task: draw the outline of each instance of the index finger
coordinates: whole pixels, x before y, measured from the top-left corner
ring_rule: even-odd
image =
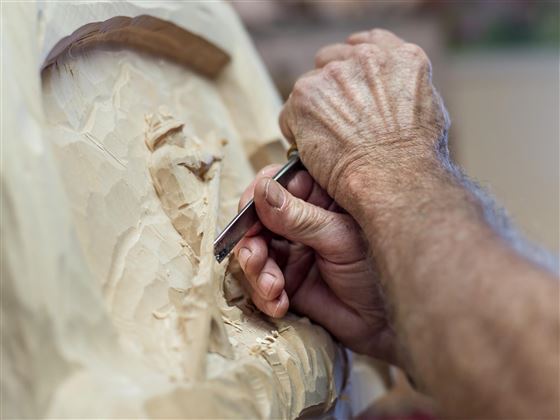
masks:
[[[292,129],[296,122],[295,120],[295,116],[293,112],[293,97],[292,93],[291,93],[284,104],[279,116],[279,126],[282,133],[288,142],[292,144],[297,144],[295,134]],[[296,90],[296,86],[304,80],[314,76],[321,73],[321,69],[314,69],[307,72],[298,78],[294,85],[293,92]]]

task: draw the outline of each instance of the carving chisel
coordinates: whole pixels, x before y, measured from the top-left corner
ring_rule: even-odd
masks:
[[[220,263],[227,257],[236,245],[245,235],[250,228],[259,220],[253,198],[247,204],[217,237],[214,242],[214,253],[216,260]],[[272,178],[285,187],[296,172],[305,168],[300,160],[298,151],[294,148],[290,148],[288,152],[288,161]]]

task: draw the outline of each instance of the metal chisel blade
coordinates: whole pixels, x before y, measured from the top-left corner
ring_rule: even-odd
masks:
[[[220,263],[226,258],[236,245],[244,236],[251,227],[259,220],[253,199],[252,198],[249,202],[218,236],[214,242],[214,253],[216,260]],[[273,178],[275,180],[285,187],[296,172],[305,168],[301,162],[297,151],[293,151],[288,161]]]

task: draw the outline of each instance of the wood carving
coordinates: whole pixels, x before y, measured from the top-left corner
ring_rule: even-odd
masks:
[[[218,265],[211,250],[214,236],[236,212],[239,194],[255,175],[251,163],[285,159],[276,122],[280,102],[240,23],[228,5],[221,3],[184,3],[155,5],[131,1],[115,3],[42,3],[39,15],[34,4],[5,5],[2,46],[10,60],[2,80],[11,106],[4,106],[8,123],[2,127],[3,146],[9,159],[2,169],[2,366],[2,406],[5,417],[94,417],[293,418],[303,414],[320,414],[329,411],[344,386],[347,367],[345,353],[322,328],[292,314],[281,320],[266,319],[247,302],[237,279],[241,275],[234,260]],[[97,44],[119,41],[109,49]],[[37,71],[42,67],[42,85]]]
[[[71,35],[60,40],[50,52],[43,65],[43,69],[52,64],[64,54],[75,55],[90,49],[98,49],[102,46],[130,48],[146,52],[175,61],[212,78],[217,76],[230,59],[229,55],[202,37],[187,31],[172,23],[150,16],[143,15],[132,18],[123,16],[117,16],[102,22],[88,24],[78,29]]]

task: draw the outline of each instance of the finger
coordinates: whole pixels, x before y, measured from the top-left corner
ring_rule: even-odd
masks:
[[[259,178],[264,177],[269,177],[275,175],[282,166],[278,164],[273,164],[267,166],[260,170],[255,178],[244,191],[241,196],[238,205],[238,213],[253,197],[253,193],[255,184]],[[260,222],[256,222],[246,233],[245,236],[253,236],[260,233],[262,230],[262,225]]]
[[[247,277],[256,278],[263,268],[268,256],[268,245],[262,236],[254,236],[250,237],[246,237],[241,240],[234,249],[235,254],[243,271]]]
[[[309,273],[314,269],[316,260],[316,253],[309,247],[299,243],[289,243],[285,241],[289,246],[289,253],[285,264],[282,269],[283,271],[285,282],[284,288],[288,294],[289,297],[291,298],[301,285],[309,277]]]
[[[354,45],[365,43],[375,44],[383,50],[391,50],[397,48],[405,42],[405,41],[389,31],[377,28],[372,30],[360,32],[350,35],[347,39],[347,44]]]
[[[312,204],[324,208],[328,208],[333,201],[326,191],[316,183],[307,171],[300,171],[288,182],[286,189],[294,196]]]
[[[291,93],[283,107],[280,113],[279,118],[279,126],[283,135],[291,144],[295,144],[296,140],[295,136],[294,129],[296,125],[295,114],[293,111],[293,101]],[[304,79],[306,79],[320,73],[321,69],[314,69],[306,73],[299,78],[294,85],[300,82]]]
[[[334,335],[342,341],[350,340],[357,335],[356,331],[352,331],[352,326],[358,326],[363,324],[363,321],[357,313],[347,305],[340,300],[327,285],[321,280],[319,275],[311,273],[310,278],[318,279],[315,281],[311,281],[303,283],[296,292],[290,299],[290,305],[295,311],[308,317],[312,320],[323,326]],[[364,331],[360,331],[360,335],[364,335]],[[317,270],[316,266],[313,270]]]
[[[269,316],[275,318],[280,318],[284,316],[287,312],[289,308],[289,300],[287,295],[285,291],[282,291],[281,295],[277,298],[273,300],[264,300],[255,290],[251,290],[251,298],[256,307],[264,313]]]
[[[291,144],[295,144],[295,137],[292,131],[291,124],[291,116],[288,114],[291,112],[290,105],[290,99],[289,97],[281,111],[279,117],[279,126],[282,133],[286,140]]]
[[[324,257],[333,261],[343,259],[361,251],[350,246],[343,250],[339,249],[339,244],[336,238],[344,237],[350,234],[359,235],[357,226],[351,222],[351,218],[347,215],[330,212],[320,207],[313,205],[295,197],[275,181],[270,178],[263,178],[255,185],[255,201],[256,209],[262,224],[271,231],[294,242],[298,242],[311,247]]]
[[[283,238],[279,239],[273,239],[269,242],[269,256],[274,259],[281,270],[283,271],[289,258],[293,244]]]
[[[326,46],[319,50],[315,57],[315,68],[323,68],[326,64],[332,61],[339,61],[344,60],[350,57],[352,49],[352,46],[347,44],[341,44],[340,43]]]
[[[249,286],[254,290],[265,300],[273,300],[277,298],[284,288],[284,278],[282,273],[276,262],[268,255],[268,245],[265,239],[261,237],[252,237],[250,238],[244,238],[236,249],[236,254],[240,265],[244,273]]]
[[[277,164],[273,164],[265,167],[259,171],[255,178],[244,191],[241,196],[239,202],[238,207],[238,211],[240,211],[253,197],[254,186],[259,179],[265,177],[271,177],[275,175],[280,169],[281,165]]]
[[[269,257],[266,261],[260,273],[255,277],[251,277],[249,280],[254,289],[263,299],[268,301],[277,299],[284,289],[284,277],[280,269],[275,261]]]
[[[318,206],[325,208],[329,207],[333,201],[326,191],[316,183],[307,171],[302,170],[297,172],[290,180],[286,187],[289,192],[295,196]],[[264,167],[255,178],[242,194],[239,203],[238,209],[241,210],[253,197],[255,184],[262,178],[269,178],[275,175],[280,169],[282,165],[275,164]]]

